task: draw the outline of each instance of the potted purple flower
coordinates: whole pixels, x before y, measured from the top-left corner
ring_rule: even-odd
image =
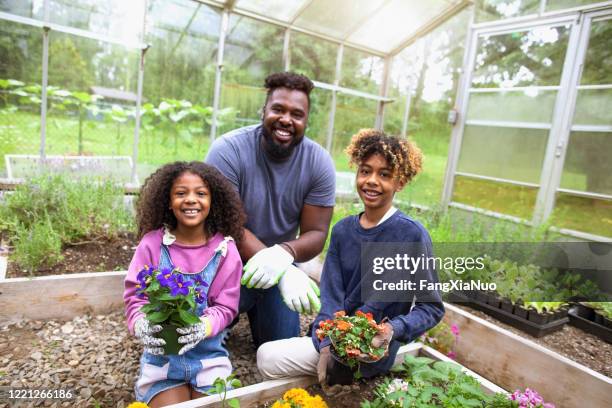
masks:
[[[138,283],[138,297],[149,299],[149,303],[143,306],[141,310],[150,322],[162,325],[162,331],[156,335],[166,341],[164,348],[165,354],[177,354],[182,345],[178,343],[178,335],[176,328],[189,326],[201,322],[196,312],[199,305],[203,305],[206,300],[205,289],[209,284],[196,275],[188,278],[177,269],[163,268],[154,268],[146,265],[137,275]]]

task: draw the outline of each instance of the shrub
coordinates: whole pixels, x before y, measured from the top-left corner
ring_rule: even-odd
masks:
[[[52,266],[60,260],[59,255],[62,245],[72,245],[85,242],[102,242],[114,238],[123,233],[135,229],[133,216],[123,203],[123,189],[107,180],[71,178],[63,175],[42,175],[18,186],[12,194],[6,194],[0,208],[0,228],[8,237],[15,250],[15,257],[22,266],[32,270],[43,264]],[[41,248],[46,248],[49,252],[45,253]]]

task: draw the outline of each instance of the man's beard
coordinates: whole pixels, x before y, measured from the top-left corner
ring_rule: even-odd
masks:
[[[281,145],[275,142],[272,136],[263,128],[262,134],[264,141],[264,146],[267,153],[271,156],[276,159],[282,160],[286,159],[290,157],[296,146],[300,144],[303,139],[303,137],[296,141],[295,136],[292,140],[291,143],[286,146]]]

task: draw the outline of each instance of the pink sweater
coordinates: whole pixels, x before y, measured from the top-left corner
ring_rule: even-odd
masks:
[[[242,263],[235,243],[231,240],[228,244],[226,256],[221,259],[216,276],[210,284],[208,295],[208,305],[203,314],[209,318],[212,329],[211,337],[215,335],[228,326],[236,316],[238,312]],[[159,263],[163,229],[158,229],[145,234],[138,246],[130,264],[125,281],[124,299],[127,322],[129,330],[133,335],[135,321],[141,316],[140,307],[147,303],[147,299],[141,299],[136,294],[137,274],[146,265],[157,266]],[[168,246],[171,259],[175,265],[184,273],[199,273],[213,256],[215,250],[223,240],[223,236],[217,232],[206,244],[193,246],[185,245],[175,242]]]

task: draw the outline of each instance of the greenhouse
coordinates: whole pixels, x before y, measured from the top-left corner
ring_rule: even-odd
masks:
[[[188,379],[155,393],[143,385],[155,360],[144,362],[157,338],[153,323],[170,323],[174,316],[162,301],[186,292],[173,323],[197,340],[186,353],[217,339],[231,370],[204,385],[191,383],[191,395],[175,407],[394,407],[398,406],[559,407],[605,407],[612,396],[612,11],[612,1],[582,0],[106,0],[0,0],[0,383],[0,405],[116,407],[170,406],[179,400],[158,398],[173,388],[190,390]],[[331,339],[332,360],[348,379],[319,383],[322,369],[274,378],[262,360],[266,343],[311,335],[318,360],[325,340]],[[242,309],[246,292],[260,299],[272,290],[294,315],[297,333],[268,337],[257,331],[252,309]],[[359,266],[361,306],[352,311],[348,286],[339,291],[347,315],[327,315],[335,260]],[[399,248],[397,235],[379,248],[369,234],[401,213],[427,235],[423,242]],[[231,291],[236,304],[206,318],[224,292],[208,267],[235,254],[241,280]],[[395,297],[388,289],[405,282],[400,258],[413,257],[412,283],[425,270],[432,286]],[[364,339],[369,326],[375,339],[391,330],[382,351],[339,344],[346,331],[360,326],[355,338]],[[414,315],[419,304],[439,304],[444,316],[435,317],[435,307],[423,308],[433,322],[420,330],[399,329],[397,317]],[[204,265],[172,250],[172,245],[212,243],[218,234],[221,240]],[[275,179],[259,181],[260,156],[247,156],[251,145],[226,142],[252,131]],[[197,210],[181,208],[173,194],[183,185],[198,185]],[[137,258],[149,233],[160,231],[155,258]],[[364,238],[356,244],[340,233],[353,216]],[[369,305],[406,303],[405,316]],[[285,315],[263,314],[276,322],[279,334],[292,324]],[[382,374],[369,379],[368,367],[394,358]],[[175,170],[163,197],[154,184]],[[131,313],[130,295],[151,301]],[[386,288],[366,302],[365,286]],[[383,144],[363,154],[360,139]],[[184,229],[196,223],[202,236],[184,235]],[[307,146],[314,153],[302,162],[295,156]],[[154,301],[159,286],[173,290]],[[288,346],[291,358],[309,354]],[[163,204],[165,215],[156,214],[154,203]],[[223,215],[214,211],[217,202],[225,203]],[[169,269],[180,279],[168,284]],[[267,348],[281,355],[284,346]]]

